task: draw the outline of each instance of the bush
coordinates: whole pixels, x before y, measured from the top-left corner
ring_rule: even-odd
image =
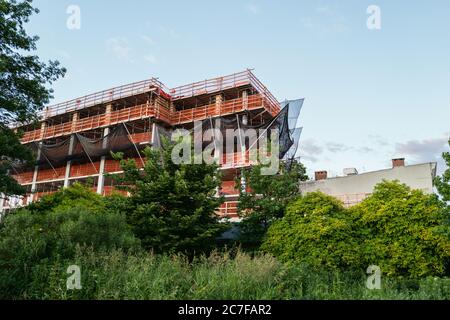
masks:
[[[425,195],[422,191],[412,190],[401,183],[384,181],[376,186],[373,194],[358,205],[350,209],[344,209],[338,200],[318,192],[308,194],[290,204],[285,217],[272,225],[263,244],[262,249],[273,254],[284,261],[307,263],[313,266],[325,266],[335,269],[358,268],[362,271],[370,265],[380,266],[382,274],[389,276],[415,278],[437,275],[443,275],[450,256],[450,245],[447,207],[434,195]]]
[[[351,210],[357,217],[354,227],[359,232],[361,241],[361,259],[367,266],[373,264],[378,265],[384,274],[390,276],[403,276],[416,278],[433,275],[442,275],[445,271],[445,265],[450,256],[450,228],[446,222],[449,216],[445,206],[435,195],[427,195],[418,190],[412,190],[405,185],[397,182],[390,182],[386,181],[376,186],[373,194]]]
[[[270,228],[261,249],[273,254],[283,261],[294,261],[298,263],[304,263],[316,267],[338,268],[359,267],[360,265],[357,239],[355,235],[352,218],[344,208],[341,202],[334,198],[319,192],[313,192],[289,204],[284,218],[275,222]]]
[[[288,164],[284,162],[280,162],[279,173],[275,175],[262,175],[263,166],[261,164],[242,171],[247,185],[252,189],[242,191],[240,178],[237,179],[236,186],[240,191],[238,209],[239,216],[241,217],[239,243],[248,250],[255,250],[259,248],[268,229],[273,222],[283,217],[288,203],[299,196],[298,193],[300,181],[307,180],[306,169],[302,164],[294,160]],[[289,165],[289,170],[286,169]]]
[[[82,189],[78,185],[75,189],[69,188],[54,195],[51,199],[59,199],[51,204],[47,197],[43,203],[37,203],[31,210],[23,209],[14,214],[8,215],[0,226],[0,297],[16,297],[34,281],[33,270],[49,263],[74,257],[76,247],[80,245],[90,246],[97,251],[119,248],[126,250],[136,249],[139,245],[138,240],[134,238],[126,223],[125,215],[117,212],[104,212],[98,210],[102,205],[96,202],[85,202],[81,200],[76,206],[71,201],[71,196]],[[95,196],[85,193],[85,199]]]

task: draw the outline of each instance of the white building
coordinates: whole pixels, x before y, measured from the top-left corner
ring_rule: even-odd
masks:
[[[302,182],[300,186],[300,191],[304,194],[315,191],[321,191],[326,194],[333,196],[344,202],[344,205],[348,207],[359,203],[372,193],[376,185],[384,180],[398,180],[413,189],[419,189],[429,194],[433,193],[433,181],[436,175],[436,171],[437,163],[435,162],[412,165],[405,166],[405,162],[404,158],[392,160],[393,164],[392,168],[359,174],[355,168],[344,169],[344,176],[328,178],[326,171],[317,171],[315,174],[315,180]]]

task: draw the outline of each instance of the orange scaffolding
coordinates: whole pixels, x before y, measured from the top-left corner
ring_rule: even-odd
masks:
[[[164,126],[174,126],[230,115],[247,111],[261,110],[253,113],[261,116],[265,114],[274,117],[280,112],[280,104],[270,92],[256,77],[250,69],[234,74],[193,83],[169,89],[161,82],[155,78],[113,88],[47,107],[39,115],[42,122],[41,128],[25,132],[21,140],[23,144],[68,136],[75,133],[87,132],[124,123],[152,119]],[[38,168],[35,184],[42,183],[43,187],[33,194],[34,200],[54,192],[54,188],[47,190],[45,185],[56,183],[60,185],[66,177],[67,164],[56,168]],[[67,178],[75,180],[99,176],[101,161],[93,161],[79,163],[72,160]],[[223,155],[221,165],[223,169],[251,166],[259,161],[250,159],[248,151],[246,153],[238,152]],[[217,212],[222,216],[237,218],[237,201],[226,201]],[[222,185],[220,192],[229,199],[235,199],[240,192],[229,178]],[[132,142],[136,144],[152,143],[152,134],[144,128],[144,132],[133,132],[131,136]],[[122,172],[118,161],[106,159],[104,163],[104,172],[118,174]],[[16,174],[13,177],[22,184],[33,184],[34,170]],[[116,187],[104,185],[102,191],[104,195],[112,194]],[[141,158],[135,158],[138,167],[142,167]]]

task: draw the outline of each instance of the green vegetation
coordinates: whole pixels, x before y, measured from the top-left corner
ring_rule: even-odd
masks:
[[[448,168],[447,169],[442,176],[443,177],[436,177],[435,182],[436,187],[438,191],[442,197],[443,201],[450,201],[450,152],[444,152],[442,156]],[[450,145],[450,138],[449,140],[449,147]]]
[[[450,279],[428,278],[417,280],[406,280],[383,278],[381,290],[368,290],[365,285],[366,277],[363,273],[334,271],[293,264],[284,264],[268,255],[258,255],[253,257],[240,251],[223,253],[214,252],[208,256],[201,256],[192,261],[181,255],[158,255],[150,253],[126,253],[121,250],[112,250],[99,253],[89,248],[79,247],[73,259],[47,261],[33,267],[31,276],[33,280],[23,287],[21,294],[13,297],[20,299],[183,299],[191,300],[196,299],[450,299]],[[67,266],[72,264],[82,265],[81,274],[82,290],[66,291]]]
[[[262,166],[255,166],[243,172],[246,184],[252,188],[244,192],[239,185],[241,181],[237,181],[237,185],[240,190],[238,210],[239,214],[242,219],[240,226],[241,233],[240,238],[240,243],[248,249],[252,249],[256,250],[261,244],[263,238],[271,224],[278,219],[283,217],[288,203],[299,196],[298,192],[300,181],[307,181],[306,168],[300,163],[294,161],[288,170],[283,167],[285,163],[280,163],[279,174],[275,175],[261,175]]]
[[[318,192],[309,194],[291,203],[288,207],[286,216],[272,225],[262,246],[263,251],[272,253],[283,261],[292,261],[306,263],[313,266],[340,269],[354,268],[361,270],[370,265],[378,265],[386,276],[417,278],[433,275],[444,275],[450,254],[450,244],[448,220],[448,212],[445,205],[434,195],[425,195],[422,191],[414,190],[400,183],[386,181],[376,186],[374,193],[360,204],[350,209],[344,209],[338,200]]]
[[[123,213],[111,211],[100,211],[103,202],[102,198],[80,185],[75,185],[56,194],[45,198],[40,202],[7,217],[0,227],[0,298],[15,297],[35,281],[35,269],[42,273],[46,264],[56,262],[62,259],[73,259],[76,251],[78,245],[89,246],[96,251],[118,248],[125,250],[131,250],[139,248],[139,241],[135,238],[127,224]],[[38,284],[44,286],[45,282]],[[50,206],[51,201],[55,202]]]
[[[25,193],[25,189],[7,174],[11,167],[19,162],[32,165],[33,157],[29,149],[22,145],[19,140],[20,136],[12,131],[7,124],[17,121],[24,122],[35,119],[37,111],[41,110],[51,97],[52,91],[47,86],[65,74],[66,70],[59,67],[59,61],[50,61],[46,64],[40,61],[38,56],[26,54],[36,50],[37,36],[29,36],[26,32],[24,25],[34,13],[39,13],[37,9],[32,7],[32,0],[18,1],[7,1],[1,0],[0,5],[0,120],[0,192],[6,195],[16,195]]]
[[[198,164],[174,164],[171,160],[172,152],[175,144],[165,142],[163,148],[159,149],[146,148],[143,152],[146,160],[144,170],[139,171],[134,160],[123,160],[121,154],[116,155],[116,158],[121,159],[121,165],[124,171],[124,175],[115,179],[132,195],[115,202],[127,212],[127,222],[132,228],[134,233],[142,242],[143,247],[152,250],[157,253],[167,252],[181,252],[191,255],[195,253],[207,252],[214,247],[216,238],[227,229],[227,225],[219,221],[216,211],[223,199],[215,197],[216,191],[221,182],[218,169],[215,165]]]
[[[344,208],[341,202],[334,198],[317,191],[297,199],[288,205],[285,217],[275,222],[270,228],[261,249],[273,254],[281,260],[287,262],[291,261],[308,264],[314,267],[326,267],[336,269],[342,269],[352,267],[361,268],[359,249],[352,223],[352,218]]]

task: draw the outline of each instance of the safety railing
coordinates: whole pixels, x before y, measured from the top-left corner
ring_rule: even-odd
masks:
[[[168,90],[160,81],[154,78],[113,88],[95,93],[79,98],[47,107],[47,108],[39,114],[44,119],[66,113],[71,112],[117,100],[148,92],[155,89],[165,91],[163,90]]]
[[[40,182],[53,180],[64,179],[65,177],[66,170],[66,166],[62,166],[64,167],[59,167],[44,169],[38,169],[37,177],[37,181]]]
[[[238,217],[238,201],[230,201],[222,203],[222,204],[219,208],[218,212],[219,216],[223,217],[227,217],[234,218]]]
[[[33,181],[34,171],[28,171],[26,172],[18,173],[11,176],[20,184],[27,184],[32,182]]]
[[[91,163],[91,162],[80,164],[72,164],[70,168],[70,176],[71,178],[76,177],[82,177],[96,175],[99,173],[100,169],[100,161],[98,161]]]
[[[210,117],[215,117],[233,114],[239,112],[246,110],[253,110],[268,107],[267,103],[263,96],[259,94],[251,95],[246,98],[238,98],[218,103],[210,104],[203,106],[174,112],[172,116],[172,125],[187,123],[195,121],[204,120]]]

